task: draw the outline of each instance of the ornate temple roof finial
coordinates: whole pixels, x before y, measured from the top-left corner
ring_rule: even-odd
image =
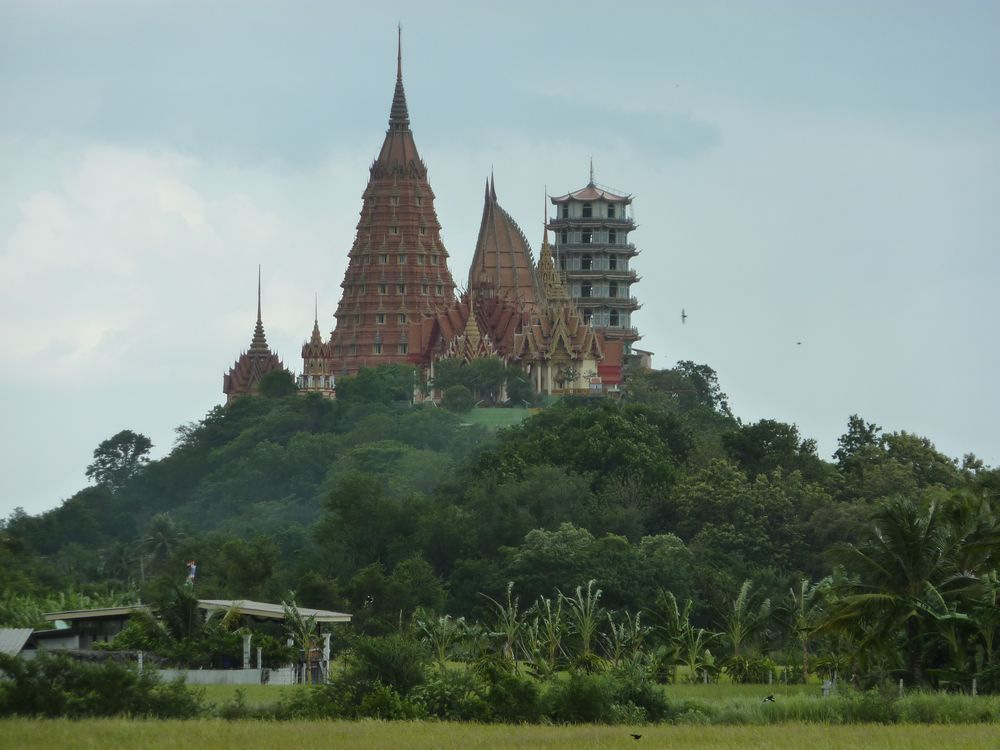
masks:
[[[493,202],[497,202],[497,198],[495,188],[495,184],[492,165],[491,167],[490,184],[490,197]]]
[[[266,353],[270,354],[266,340],[262,322],[261,305],[261,268],[259,264],[258,269],[257,318],[254,333],[249,351],[257,353]]]
[[[591,155],[590,161],[589,180],[589,185],[592,186],[595,184],[594,177],[593,159]]]
[[[397,78],[390,116],[389,124],[391,129],[404,130],[408,130],[409,126],[408,110],[403,85],[402,74],[401,51],[401,23],[398,27],[397,60]]]

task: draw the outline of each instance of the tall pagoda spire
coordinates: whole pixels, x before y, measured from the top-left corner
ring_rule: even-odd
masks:
[[[257,316],[255,328],[250,348],[250,352],[265,353],[269,353],[262,322],[261,305],[261,268],[259,264],[258,269],[257,311]]]
[[[402,79],[401,30],[397,30],[396,83],[384,142],[371,167],[355,238],[348,256],[348,266],[341,284],[343,291],[335,313],[336,323],[323,358],[329,375],[353,374],[363,367],[409,362],[409,324],[454,302],[454,283],[447,264],[448,254],[440,239],[440,226],[434,207],[434,193],[427,179],[427,170],[415,146]]]
[[[239,357],[223,380],[223,390],[229,403],[240,397],[258,393],[261,380],[270,373],[277,371],[284,371],[291,377],[276,354],[269,349],[263,329],[261,310],[261,270],[258,266],[257,313],[256,323],[250,348]]]
[[[390,129],[405,130],[409,130],[409,120],[408,111],[403,83],[402,74],[401,39],[401,25],[398,26],[397,50],[397,77],[390,115],[389,124]]]

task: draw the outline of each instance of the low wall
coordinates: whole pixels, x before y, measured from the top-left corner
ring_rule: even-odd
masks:
[[[193,670],[164,669],[156,671],[163,681],[171,681],[179,677],[184,677],[187,684],[192,685],[214,685],[218,684],[239,685],[261,684],[261,669],[233,669],[229,670],[203,669]],[[275,671],[282,670],[271,670],[272,676]]]

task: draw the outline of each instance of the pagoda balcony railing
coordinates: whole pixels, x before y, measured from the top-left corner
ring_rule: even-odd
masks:
[[[639,279],[637,272],[633,269],[611,269],[595,267],[587,269],[573,268],[560,269],[560,271],[568,277],[574,280],[591,279],[600,279],[630,283],[636,283]]]
[[[639,309],[641,305],[636,297],[617,296],[613,296],[605,294],[593,294],[589,296],[579,296],[573,298],[581,305],[589,306],[592,305],[609,305]]]
[[[596,225],[623,226],[634,225],[634,219],[630,214],[623,217],[607,217],[597,216],[585,217],[581,216],[567,217],[554,217],[549,220],[548,229],[554,229],[563,228],[568,226],[581,225]]]
[[[632,327],[604,325],[594,325],[594,328],[601,330],[608,334],[613,338],[624,338],[632,340],[640,338],[637,327]]]
[[[639,252],[633,243],[614,243],[594,241],[589,243],[575,242],[558,243],[554,248],[554,254],[559,255],[564,251],[576,255],[581,252],[591,252],[614,253],[631,256],[639,254]]]

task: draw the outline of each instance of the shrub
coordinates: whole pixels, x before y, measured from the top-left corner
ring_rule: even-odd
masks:
[[[567,681],[553,683],[544,696],[544,713],[553,721],[563,723],[606,723],[612,719],[615,700],[614,688],[610,679],[604,676],[578,672],[572,674]]]
[[[390,686],[377,683],[369,691],[364,694],[357,712],[357,718],[371,718],[383,720],[415,719],[421,717],[422,713],[420,706],[405,699],[395,690]]]
[[[377,682],[392,688],[401,695],[405,696],[417,686],[423,684],[426,678],[426,669],[430,662],[430,656],[423,644],[399,634],[382,637],[363,637],[358,639],[354,646],[352,664],[347,674],[356,682],[370,685]]]
[[[725,662],[723,669],[735,683],[745,684],[750,683],[761,684],[768,683],[769,676],[773,678],[775,667],[774,662],[767,658],[738,656],[731,658]]]
[[[486,686],[471,673],[462,671],[444,671],[430,677],[413,691],[413,700],[424,708],[428,715],[442,719],[464,721],[488,721],[492,718],[490,706],[484,698]]]
[[[475,400],[471,391],[465,386],[460,384],[451,386],[444,391],[442,398],[442,405],[449,411],[456,413],[460,413],[468,411],[475,405]]]
[[[43,653],[28,661],[0,654],[0,669],[9,678],[0,684],[0,716],[14,715],[75,718],[107,716],[125,716],[167,718],[186,718],[198,715],[203,709],[203,692],[190,689],[180,681],[165,684],[151,671],[139,672],[131,667],[111,661],[96,663],[77,662],[63,654],[51,656]]]
[[[536,682],[503,669],[489,671],[484,675],[487,685],[486,699],[494,720],[512,723],[537,722],[541,715],[540,692]]]

